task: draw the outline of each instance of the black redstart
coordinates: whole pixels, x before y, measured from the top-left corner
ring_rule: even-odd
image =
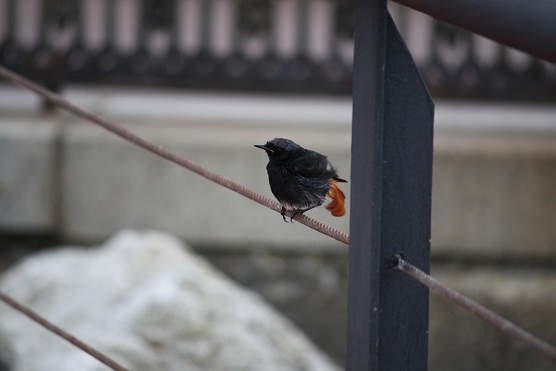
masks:
[[[276,138],[263,145],[255,145],[255,147],[265,150],[269,158],[267,169],[271,191],[282,205],[281,213],[283,220],[287,222],[285,214],[288,209],[291,213],[290,222],[297,215],[305,212],[315,207],[322,205],[327,197],[332,201],[325,207],[334,216],[343,216],[345,212],[344,200],[345,196],[342,190],[337,186],[337,182],[347,182],[339,177],[335,169],[324,155],[302,147],[290,140],[282,138]]]

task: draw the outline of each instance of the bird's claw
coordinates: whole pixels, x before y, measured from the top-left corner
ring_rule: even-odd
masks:
[[[293,219],[299,214],[304,214],[302,213],[306,210],[297,209],[295,210],[293,210],[290,217],[290,222],[293,223]]]
[[[297,210],[292,210],[290,216],[290,223],[293,223],[293,219],[294,219],[296,215],[301,214],[306,210],[295,209]],[[285,222],[288,223],[286,216],[286,211],[285,207],[282,207],[281,212],[282,217]]]
[[[281,214],[283,218],[284,222],[288,223],[286,222],[288,222],[286,218],[286,211],[285,207],[282,207],[281,212]],[[291,222],[291,219],[290,220]]]

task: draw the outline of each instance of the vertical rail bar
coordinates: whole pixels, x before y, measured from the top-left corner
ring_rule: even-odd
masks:
[[[357,0],[355,8],[353,87],[351,192],[348,304],[347,355],[347,371],[378,370],[377,346],[378,340],[379,303],[378,299],[379,281],[373,278],[379,270],[379,256],[377,248],[381,244],[380,225],[382,173],[384,101],[385,35],[386,4],[385,0]]]
[[[400,253],[427,272],[429,268],[430,240],[430,211],[432,174],[433,104],[407,49],[387,11],[385,0],[358,0],[356,4],[353,103],[350,253],[348,316],[348,346],[347,367],[348,371],[363,370],[395,371],[400,370],[427,370],[428,345],[428,291],[413,281],[393,270],[393,254]]]

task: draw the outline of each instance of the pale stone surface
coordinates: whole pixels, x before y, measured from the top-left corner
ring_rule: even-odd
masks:
[[[119,234],[104,245],[95,249],[68,248],[32,256],[5,273],[0,282],[0,287],[47,318],[110,356],[132,370],[258,370],[301,370],[330,371],[338,369],[288,321],[278,315],[257,296],[234,284],[200,258],[189,252],[173,237],[159,232],[137,232],[127,231]],[[12,343],[15,355],[14,371],[69,370],[100,370],[105,368],[94,359],[54,336],[11,309],[1,306],[0,311],[0,326]]]
[[[56,163],[56,154],[59,149],[58,136],[59,125],[50,119],[15,118],[0,120],[0,229],[21,233],[29,231],[52,231],[56,226],[55,213],[57,200],[56,195],[57,178]]]
[[[432,240],[434,253],[453,257],[457,255],[467,257],[505,259],[509,258],[541,261],[545,259],[556,259],[556,187],[556,136],[541,137],[502,135],[475,135],[439,136],[436,141],[433,175],[433,197]]]

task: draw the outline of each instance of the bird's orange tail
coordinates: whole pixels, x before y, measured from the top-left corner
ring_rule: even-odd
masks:
[[[344,207],[345,196],[344,192],[337,186],[336,180],[332,179],[330,181],[330,190],[327,196],[331,198],[331,202],[325,208],[330,211],[333,216],[339,217],[345,215],[345,205]]]

